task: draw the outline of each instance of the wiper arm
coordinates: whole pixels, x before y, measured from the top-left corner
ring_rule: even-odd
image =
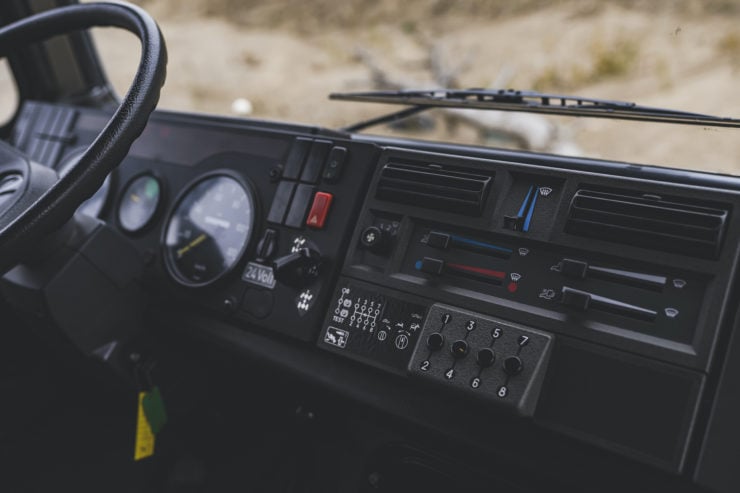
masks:
[[[735,119],[675,110],[642,106],[629,102],[552,94],[531,91],[472,89],[461,90],[438,89],[428,90],[379,91],[348,93],[331,93],[329,99],[339,100],[388,104],[411,105],[413,111],[405,110],[412,114],[431,108],[440,107],[525,112],[572,116],[579,116],[705,126],[740,128],[740,119]],[[403,111],[347,127],[347,130],[356,131],[376,124],[399,119],[404,115]]]

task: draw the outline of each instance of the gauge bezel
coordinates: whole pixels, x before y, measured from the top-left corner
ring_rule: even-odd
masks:
[[[100,219],[104,218],[107,214],[111,213],[114,201],[113,197],[118,184],[118,169],[116,168],[109,173],[106,178],[109,182],[109,187],[102,204],[101,208],[95,218]],[[61,169],[72,157],[80,157],[87,150],[88,146],[78,146],[66,152],[57,162],[50,166],[56,172],[59,174]],[[90,199],[97,191],[85,200],[86,201]],[[103,185],[101,182],[101,188]]]
[[[203,288],[212,286],[230,275],[239,268],[243,261],[246,253],[253,242],[258,226],[259,213],[256,192],[250,181],[243,176],[230,169],[217,169],[199,175],[187,183],[176,196],[163,224],[160,240],[160,245],[166,271],[170,279],[187,288]],[[239,252],[233,265],[214,278],[204,282],[194,282],[182,276],[174,264],[166,244],[167,235],[172,218],[183,200],[197,185],[204,181],[219,176],[223,176],[236,180],[244,189],[253,211],[252,223],[250,233]]]
[[[120,230],[129,235],[134,236],[142,234],[151,228],[156,221],[156,218],[161,214],[166,202],[166,187],[164,179],[157,173],[148,170],[137,173],[130,178],[121,189],[120,195],[117,199],[114,213],[116,224]],[[140,228],[133,230],[129,229],[124,226],[120,219],[120,213],[122,204],[125,197],[125,193],[133,182],[146,176],[156,179],[159,186],[159,193],[158,202],[154,211],[148,220]]]

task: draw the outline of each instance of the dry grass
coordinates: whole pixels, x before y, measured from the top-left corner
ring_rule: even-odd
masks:
[[[636,67],[640,52],[639,43],[635,40],[624,37],[610,43],[599,40],[592,42],[589,52],[591,57],[586,64],[574,64],[568,67],[557,65],[548,65],[539,76],[534,79],[533,87],[539,91],[570,90],[611,79],[623,77],[630,75]]]

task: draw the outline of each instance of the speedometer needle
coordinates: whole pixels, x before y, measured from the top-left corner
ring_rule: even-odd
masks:
[[[206,233],[202,233],[187,245],[177,250],[177,257],[180,258],[186,253],[197,246],[204,241],[207,237]]]

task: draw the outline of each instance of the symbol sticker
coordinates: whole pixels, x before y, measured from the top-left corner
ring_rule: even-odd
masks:
[[[525,257],[523,256],[527,256],[529,253],[529,249],[525,248],[519,248],[518,251],[519,255]]]
[[[301,292],[297,298],[297,302],[296,307],[301,315],[307,312],[311,307],[312,301],[314,296],[310,289],[306,289],[305,291]]]
[[[539,190],[540,195],[544,197],[546,197],[550,195],[552,193],[553,189],[549,187],[540,187]]]
[[[276,285],[276,281],[272,267],[267,266],[255,263],[256,262],[249,262],[242,276],[242,280],[255,285],[269,289],[273,289]]]
[[[293,244],[291,249],[291,253],[296,253],[302,249],[305,245],[307,241],[307,239],[306,238],[302,236],[298,236],[293,239]]]
[[[400,334],[396,337],[395,342],[395,347],[400,350],[404,350],[408,346],[409,342],[409,337],[404,334]]]
[[[553,289],[549,289],[545,288],[540,292],[539,297],[540,298],[544,299],[549,301],[555,298],[556,294],[556,293]]]
[[[382,330],[377,333],[377,338],[379,341],[383,341],[387,339],[387,332],[383,330]]]
[[[328,326],[324,341],[326,343],[332,345],[341,349],[345,349],[349,336],[349,332],[332,326]]]
[[[672,281],[674,287],[678,289],[681,289],[685,287],[687,283],[685,280],[681,279],[674,279],[673,282]]]
[[[512,273],[511,272],[510,277],[513,282],[518,282],[522,277],[522,275],[518,273]]]
[[[679,312],[677,309],[668,307],[670,308],[666,308],[665,311],[666,316],[670,318],[674,318],[678,316]]]

